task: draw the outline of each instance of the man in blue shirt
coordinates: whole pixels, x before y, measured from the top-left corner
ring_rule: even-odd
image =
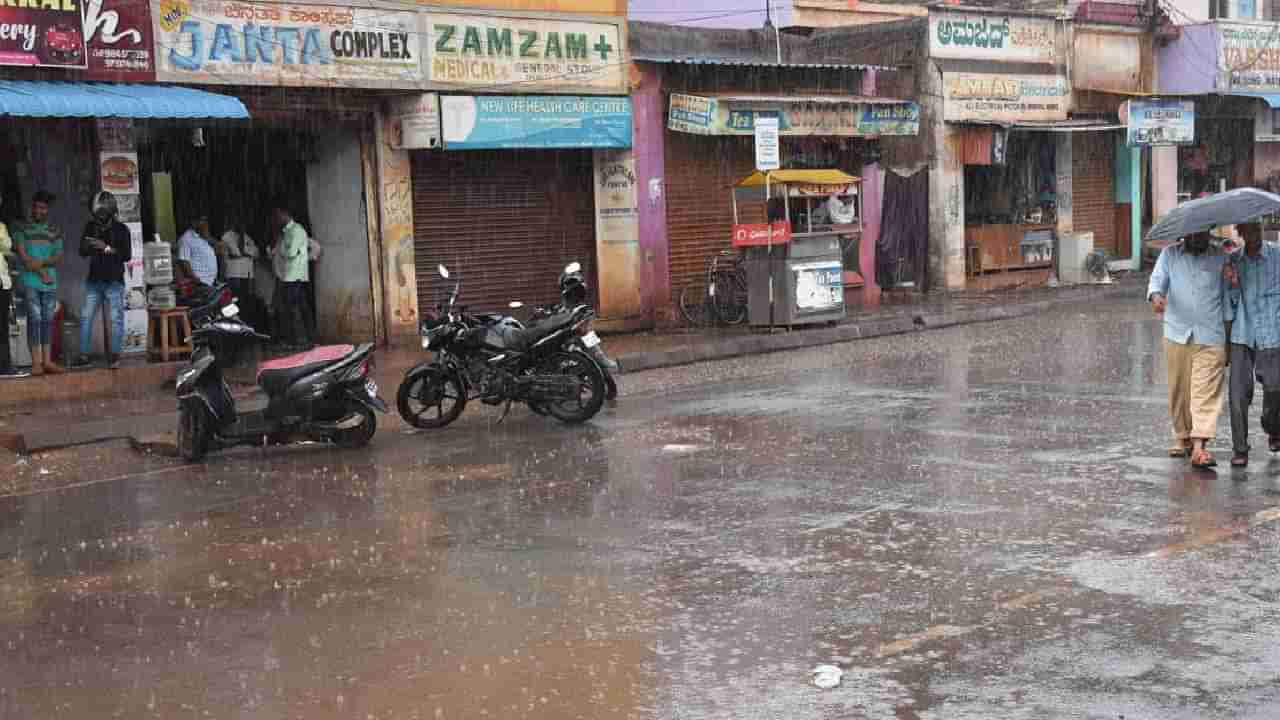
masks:
[[[1229,395],[1233,448],[1232,466],[1247,466],[1250,447],[1248,439],[1248,415],[1256,381],[1263,384],[1262,426],[1269,439],[1269,450],[1280,453],[1280,247],[1264,244],[1260,224],[1240,225],[1245,250],[1232,258],[1233,285],[1229,289],[1230,297],[1231,333]]]
[[[1216,461],[1206,445],[1215,438],[1218,418],[1221,410],[1227,351],[1226,321],[1231,317],[1225,277],[1227,262],[1226,254],[1211,244],[1209,233],[1201,232],[1166,247],[1161,253],[1150,279],[1147,297],[1156,313],[1163,316],[1164,344],[1168,368],[1169,400],[1174,438],[1170,456],[1185,457],[1189,452],[1193,466],[1204,469],[1216,466]]]

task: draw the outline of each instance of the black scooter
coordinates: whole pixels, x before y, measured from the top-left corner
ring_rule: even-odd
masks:
[[[224,285],[215,285],[203,304],[191,309],[193,352],[190,363],[177,377],[177,395],[179,403],[178,450],[187,461],[200,461],[208,451],[239,445],[283,444],[298,439],[329,442],[348,449],[368,445],[377,430],[376,412],[389,412],[370,376],[373,344],[320,346],[303,353],[260,364],[256,381],[269,398],[265,409],[240,413],[224,377],[224,362],[234,357],[234,350],[248,342],[270,340],[240,319],[234,296]]]

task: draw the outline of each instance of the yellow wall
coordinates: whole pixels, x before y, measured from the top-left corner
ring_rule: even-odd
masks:
[[[627,11],[627,0],[419,0],[419,4],[501,10],[511,10],[595,14],[608,14],[625,16]]]

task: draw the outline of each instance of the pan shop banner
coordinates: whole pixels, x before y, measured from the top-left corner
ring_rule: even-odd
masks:
[[[632,144],[632,108],[630,99],[625,97],[572,96],[442,96],[440,103],[445,150],[512,148],[630,148]]]
[[[83,69],[87,67],[87,51],[82,27],[81,0],[9,0],[0,7],[0,65],[16,65]]]
[[[283,84],[299,86],[417,87],[422,80],[416,13],[349,6],[292,5],[279,3],[213,2],[206,0],[156,0],[155,27],[158,48],[157,77],[162,81],[231,84]]]
[[[949,121],[985,121],[1010,123],[1020,121],[1053,121],[1067,119],[1070,88],[1065,77],[1058,75],[1024,75],[973,73],[945,73],[944,78],[944,120]]]
[[[1127,102],[1127,142],[1130,147],[1147,146],[1190,145],[1195,143],[1195,101],[1167,100],[1132,100]]]
[[[918,104],[908,102],[872,103],[837,98],[778,98],[712,97],[672,94],[670,98],[668,128],[679,132],[708,135],[753,135],[757,117],[779,118],[781,136],[836,136],[859,137],[882,136],[913,136],[919,133],[920,112]]]

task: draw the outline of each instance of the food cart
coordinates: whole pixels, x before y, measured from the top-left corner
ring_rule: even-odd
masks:
[[[859,187],[861,179],[838,170],[783,170],[754,173],[734,185],[734,202],[733,247],[743,249],[748,290],[748,323],[754,326],[786,326],[836,322],[845,318],[844,293],[844,250],[855,246],[861,235],[862,208]],[[768,221],[763,224],[743,224],[739,217],[739,202],[764,202]]]

